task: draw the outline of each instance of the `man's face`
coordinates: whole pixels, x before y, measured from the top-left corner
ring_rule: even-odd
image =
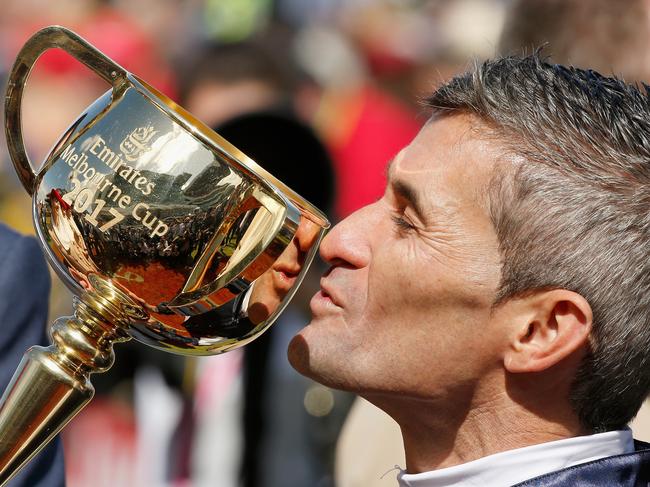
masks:
[[[503,333],[492,321],[492,305],[499,282],[500,266],[497,239],[486,209],[485,192],[498,152],[496,145],[477,138],[478,122],[463,114],[430,121],[408,147],[402,150],[390,166],[386,192],[379,201],[360,210],[337,225],[321,244],[321,256],[331,267],[321,280],[321,291],[311,300],[312,320],[292,341],[289,348],[290,361],[298,371],[330,386],[365,393],[379,392],[405,394],[415,397],[433,397],[444,395],[455,387],[469,385],[499,367]]]
[[[269,270],[260,276],[254,283],[248,307],[248,316],[252,323],[258,324],[267,319],[278,307],[294,285],[305,264],[306,256],[316,242],[321,232],[321,228],[303,216],[292,240],[282,253],[275,261]]]

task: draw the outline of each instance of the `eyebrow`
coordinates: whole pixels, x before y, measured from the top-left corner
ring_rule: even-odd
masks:
[[[387,167],[386,172],[388,183],[395,193],[409,204],[413,209],[418,217],[422,222],[426,221],[425,217],[425,213],[421,203],[421,199],[416,189],[407,182],[400,179],[395,179],[391,177],[391,170],[394,160],[391,160]]]

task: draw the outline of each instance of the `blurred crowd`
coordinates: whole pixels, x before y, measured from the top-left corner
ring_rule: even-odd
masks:
[[[549,41],[548,36],[525,37],[546,21],[560,31],[559,17],[573,22],[571,15],[589,16],[589,2],[571,2],[587,10],[544,20],[544,13],[562,11],[562,2],[489,0],[23,0],[3,0],[0,12],[0,79],[4,78],[21,46],[32,33],[46,25],[59,24],[74,30],[118,63],[168,95],[294,189],[328,213],[334,222],[382,196],[386,164],[410,141],[428,117],[418,102],[445,80],[462,71],[471,60],[494,56],[501,51],[528,51]],[[311,382],[291,369],[285,357],[287,341],[308,319],[307,302],[312,278],[291,306],[265,336],[244,349],[216,357],[195,359],[172,356],[131,343],[116,346],[117,363],[109,372],[93,377],[99,395],[64,432],[68,485],[271,487],[333,486],[336,442],[354,398]],[[101,79],[63,52],[51,51],[42,56],[30,78],[23,104],[25,141],[33,161],[42,161],[59,136],[83,109],[109,88]],[[23,232],[32,233],[29,199],[17,180],[5,149],[0,141],[0,220]],[[630,31],[629,49],[648,57],[646,43],[634,22],[640,15],[621,15],[619,6],[617,32],[608,30],[607,19],[582,35],[603,38],[602,46],[595,40],[586,44],[607,54],[611,35],[624,44]],[[645,80],[645,59],[619,56],[620,64],[598,64],[594,54],[577,42],[575,51],[552,50],[565,61],[596,66],[606,73],[627,74],[630,80]],[[54,278],[50,311],[53,318],[70,312],[70,294]],[[399,450],[399,444],[349,446],[347,458],[375,454],[358,449]],[[507,14],[518,10],[519,20],[507,22]],[[573,28],[573,40],[581,33]]]

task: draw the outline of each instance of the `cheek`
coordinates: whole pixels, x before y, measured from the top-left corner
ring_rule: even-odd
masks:
[[[372,332],[372,336],[380,340],[418,340],[425,338],[452,342],[455,336],[464,333],[465,328],[474,328],[488,318],[492,299],[485,291],[485,287],[467,280],[463,270],[454,268],[400,248],[399,242],[392,242],[383,252],[376,254],[370,267],[368,279],[368,293],[361,320]]]
[[[422,263],[422,259],[418,260],[407,250],[402,248],[395,241],[382,252],[377,252],[369,268],[365,312],[365,318],[371,322],[377,320],[382,321],[389,317],[399,322],[406,317],[411,318],[413,314],[430,309],[435,297],[433,290],[435,283],[435,277]]]

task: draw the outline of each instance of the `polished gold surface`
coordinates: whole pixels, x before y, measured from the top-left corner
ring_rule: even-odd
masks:
[[[53,346],[30,349],[0,403],[0,482],[4,482],[72,418],[94,394],[88,374],[108,369],[113,361],[112,343],[133,337],[147,344],[181,354],[204,355],[224,352],[251,341],[271,324],[297,289],[329,224],[322,213],[172,101],[120,67],[69,30],[52,26],[34,34],[20,53],[9,78],[5,107],[8,147],[21,182],[32,196],[35,227],[47,257],[57,274],[77,296],[74,317],[58,319],[52,327]],[[23,90],[33,63],[49,48],[62,48],[111,84],[111,89],[82,113],[61,138],[38,171],[33,170],[23,144],[20,111]]]

